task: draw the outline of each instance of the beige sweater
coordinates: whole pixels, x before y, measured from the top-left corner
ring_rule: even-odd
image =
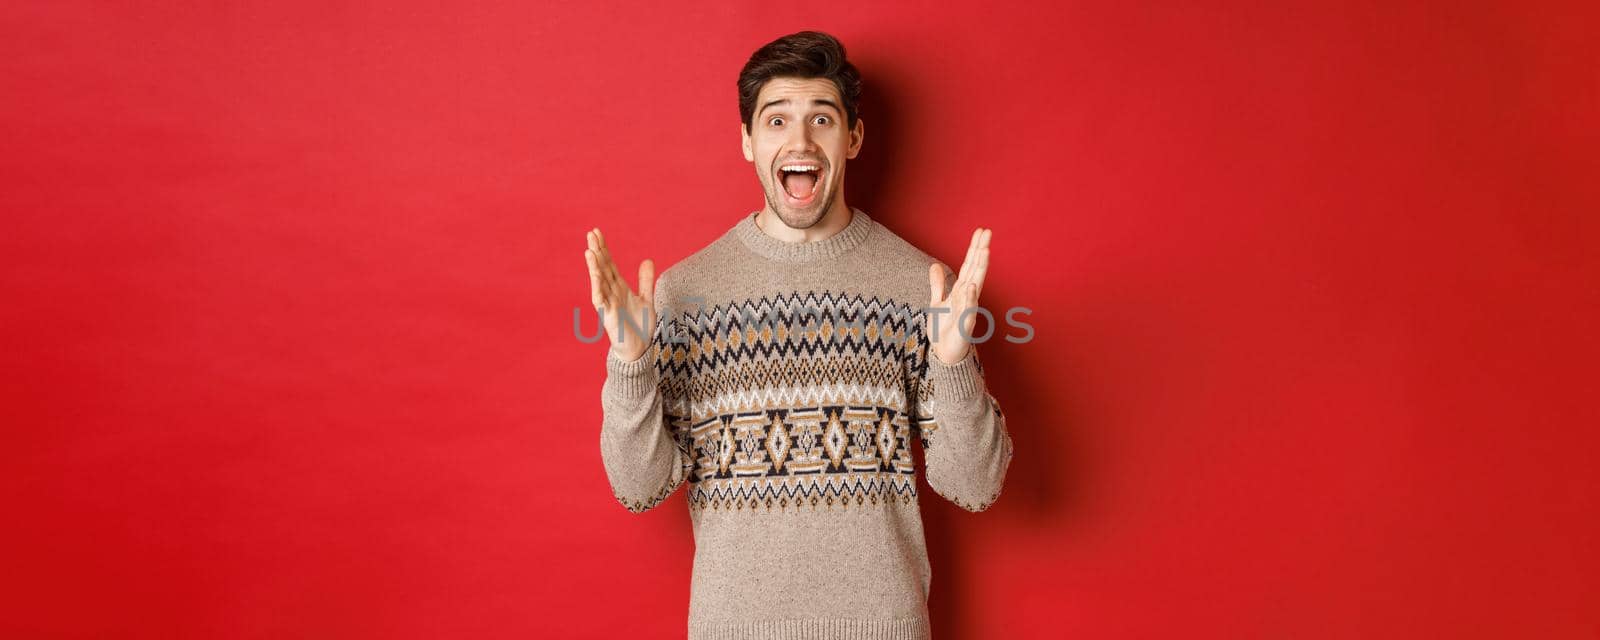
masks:
[[[603,464],[615,496],[630,512],[651,509],[687,481],[687,502],[696,544],[688,616],[689,639],[921,639],[929,637],[927,602],[931,575],[918,503],[917,468],[909,445],[918,438],[927,482],[940,495],[969,511],[982,511],[998,498],[1013,449],[999,405],[987,391],[975,344],[963,361],[949,366],[932,356],[926,334],[929,257],[856,208],[847,227],[822,241],[793,243],[767,236],[749,214],[713,242],[659,275],[656,293],[659,326],[644,357],[624,362],[608,351],[600,441]]]

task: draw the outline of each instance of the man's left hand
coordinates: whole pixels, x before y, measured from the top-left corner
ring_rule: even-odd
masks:
[[[936,315],[929,313],[928,330],[934,356],[946,365],[953,365],[964,359],[970,346],[969,339],[976,324],[976,311],[964,315],[964,311],[977,306],[988,264],[991,230],[980,227],[974,231],[965,259],[948,295],[944,295],[947,267],[937,262],[931,265],[929,271],[931,295],[930,308],[944,307],[950,311]]]

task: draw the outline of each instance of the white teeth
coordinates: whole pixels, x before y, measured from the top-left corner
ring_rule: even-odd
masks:
[[[779,168],[782,171],[799,172],[820,171],[820,167],[813,165],[787,165]]]

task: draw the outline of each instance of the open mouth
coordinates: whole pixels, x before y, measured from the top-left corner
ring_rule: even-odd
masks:
[[[792,206],[803,206],[811,204],[819,190],[822,167],[820,162],[792,161],[780,165],[777,173],[778,181]]]

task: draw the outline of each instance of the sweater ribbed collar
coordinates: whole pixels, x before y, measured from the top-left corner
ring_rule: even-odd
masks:
[[[745,245],[758,255],[780,262],[807,262],[819,259],[839,256],[862,244],[870,234],[876,223],[863,211],[851,206],[852,218],[845,228],[822,240],[803,242],[793,242],[781,240],[768,235],[756,224],[757,211],[745,216],[735,227],[735,233]]]

